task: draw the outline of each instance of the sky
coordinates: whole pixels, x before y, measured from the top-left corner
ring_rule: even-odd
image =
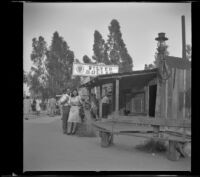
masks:
[[[107,40],[109,33],[108,27],[112,19],[117,19],[121,28],[122,37],[129,53],[133,60],[133,70],[140,70],[144,69],[144,65],[152,63],[154,60],[157,44],[156,38],[160,32],[164,32],[169,39],[166,43],[169,46],[168,49],[170,56],[182,57],[182,40],[181,17],[183,15],[185,16],[186,36],[186,44],[191,44],[191,3],[137,3],[133,2],[127,3],[52,3],[34,3],[24,2],[23,29],[23,52],[24,70],[28,72],[33,64],[30,59],[30,55],[32,51],[32,39],[35,37],[43,36],[46,42],[48,47],[51,45],[51,40],[54,32],[58,31],[59,35],[62,36],[74,53],[76,58],[82,61],[82,56],[87,55],[91,58],[93,54],[94,35],[94,31],[97,30],[102,34],[104,40]]]

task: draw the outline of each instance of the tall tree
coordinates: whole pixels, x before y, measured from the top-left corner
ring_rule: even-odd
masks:
[[[93,63],[91,59],[86,55],[84,55],[83,58],[83,62],[86,63]]]
[[[108,53],[110,60],[111,63],[117,65],[119,65],[119,72],[127,72],[132,71],[133,64],[132,59],[128,52],[125,44],[122,38],[122,34],[120,28],[119,22],[115,19],[113,19],[110,24],[109,29],[109,33],[107,42],[108,48]]]
[[[106,45],[104,40],[100,32],[96,30],[95,29],[94,35],[94,39],[93,50],[94,54],[92,58],[95,60],[95,63],[102,63],[109,64],[109,61],[107,53],[107,45]]]
[[[73,51],[70,50],[68,45],[66,41],[60,36],[59,36],[58,32],[54,32],[52,39],[51,45],[48,51],[47,52],[47,59],[45,64],[47,69],[48,75],[48,83],[49,93],[51,96],[55,96],[56,94],[60,94],[64,88],[68,87],[69,83],[69,82],[71,79],[72,70],[72,66],[74,59],[74,55]]]
[[[33,49],[31,55],[31,61],[33,62],[33,66],[28,74],[26,80],[29,87],[29,90],[35,94],[39,94],[41,95],[45,86],[46,78],[45,67],[44,62],[46,57],[47,45],[43,37],[41,36],[38,37],[40,38],[33,38],[32,41],[32,47]]]

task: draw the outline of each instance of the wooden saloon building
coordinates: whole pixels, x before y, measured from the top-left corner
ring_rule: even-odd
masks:
[[[90,90],[95,87],[99,90],[99,95],[98,97],[102,98],[102,91],[103,85],[108,84],[112,86],[110,113],[113,114],[124,117],[127,116],[133,119],[137,116],[142,117],[154,118],[167,119],[190,119],[191,114],[190,113],[191,107],[190,103],[191,85],[191,65],[190,61],[180,58],[167,56],[165,59],[165,63],[167,76],[163,78],[164,70],[160,68],[157,68],[149,70],[143,70],[135,71],[124,73],[120,73],[105,75],[100,75],[96,77],[87,83],[82,85]],[[102,113],[102,109],[100,105],[100,118]]]
[[[113,143],[113,138],[114,134],[119,134],[137,136],[159,140],[160,139],[169,141],[168,153],[168,158],[171,160],[178,160],[180,156],[180,151],[185,157],[186,155],[185,147],[189,147],[191,140],[191,62],[186,59],[185,49],[183,52],[183,57],[181,58],[165,55],[165,41],[169,39],[165,38],[165,33],[159,33],[159,37],[155,39],[158,41],[158,59],[157,68],[148,70],[142,70],[123,73],[119,73],[103,75],[99,75],[88,82],[82,85],[82,87],[87,87],[90,93],[93,88],[96,88],[97,97],[100,101],[99,108],[99,117],[102,118],[102,108],[101,99],[104,94],[104,85],[110,85],[111,89],[110,100],[111,100],[110,109],[110,116],[103,121],[94,122],[93,125],[100,133],[102,147],[106,147]]]

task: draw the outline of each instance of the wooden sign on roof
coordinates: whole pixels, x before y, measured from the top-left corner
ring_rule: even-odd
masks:
[[[73,63],[73,75],[86,76],[94,77],[100,75],[104,75],[109,74],[118,73],[119,69],[120,68],[116,65],[110,65],[94,64],[87,64],[77,63]]]

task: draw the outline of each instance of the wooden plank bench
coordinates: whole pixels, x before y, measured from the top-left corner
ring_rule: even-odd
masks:
[[[188,128],[186,129],[191,128],[191,121],[189,120],[181,120],[167,119],[155,118],[151,118],[140,116],[134,117],[120,116],[118,117],[113,119],[109,119],[105,121],[98,121],[91,124],[99,131],[99,134],[101,138],[101,146],[103,147],[107,147],[113,144],[114,136],[115,135],[119,135],[119,134],[123,135],[136,136],[146,138],[152,138],[156,140],[160,140],[169,141],[169,144],[167,152],[167,158],[174,161],[179,159],[180,158],[180,154],[184,154],[183,148],[185,144],[191,142],[191,135],[189,134],[177,132],[169,130],[161,130],[161,127],[169,127],[184,128],[182,129]]]

